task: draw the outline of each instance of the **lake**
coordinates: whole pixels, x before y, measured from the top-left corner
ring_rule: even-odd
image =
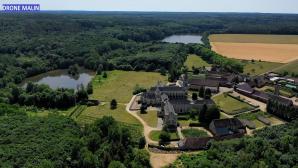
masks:
[[[87,85],[92,79],[95,74],[95,72],[88,70],[84,69],[80,69],[79,73],[80,74],[75,77],[72,76],[68,74],[67,70],[56,70],[45,73],[35,76],[28,78],[23,81],[21,85],[26,88],[27,82],[31,82],[39,84],[44,84],[49,85],[50,88],[54,89],[61,88],[65,88],[77,90],[77,86],[81,85],[82,84],[86,87]]]
[[[198,35],[173,35],[168,37],[167,37],[161,41],[164,41],[162,42],[175,43],[181,43],[185,44],[196,43],[203,44],[202,40],[202,36]]]

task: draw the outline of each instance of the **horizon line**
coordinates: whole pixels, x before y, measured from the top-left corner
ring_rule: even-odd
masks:
[[[48,9],[46,10],[41,10],[38,12],[124,12],[141,13],[220,13],[227,14],[231,13],[240,14],[274,14],[297,15],[298,13],[293,13],[271,12],[244,12],[234,11],[230,12],[216,11],[217,12],[211,11],[153,11],[146,11],[128,10],[92,10],[64,10]],[[0,10],[0,12],[2,12],[6,13],[4,10]],[[30,13],[29,11],[28,13]]]

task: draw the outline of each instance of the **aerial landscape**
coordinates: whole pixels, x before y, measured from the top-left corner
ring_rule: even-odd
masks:
[[[267,9],[262,2],[252,0],[250,7],[234,2],[238,10],[224,8],[222,2],[198,0],[198,1],[187,0],[183,3],[175,0],[170,4],[162,4],[157,8],[157,2],[142,0],[144,4],[133,0],[117,5],[107,1],[94,2],[79,0],[72,4],[65,1],[39,2],[37,11],[18,11],[18,1],[12,0],[1,4],[0,19],[0,167],[15,168],[148,168],[281,168],[298,168],[298,9],[290,10],[298,3],[290,0],[282,1],[275,0]]]

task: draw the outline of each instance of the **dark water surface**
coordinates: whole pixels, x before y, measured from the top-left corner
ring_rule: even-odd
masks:
[[[23,83],[21,85],[26,88],[27,83],[30,82],[41,84],[46,84],[50,86],[50,88],[54,89],[61,88],[75,89],[76,90],[78,86],[82,84],[86,87],[87,85],[92,79],[95,74],[94,72],[85,69],[81,69],[78,75],[74,77],[68,74],[67,70],[56,70],[45,73],[35,76],[25,79]]]
[[[182,43],[186,44],[195,43],[203,44],[202,40],[202,36],[198,35],[173,35],[168,37],[167,37],[161,41],[164,41],[162,42],[175,43]]]

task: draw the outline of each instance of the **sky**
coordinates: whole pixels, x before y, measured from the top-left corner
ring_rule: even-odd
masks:
[[[23,4],[27,3],[31,4],[34,3],[40,4],[41,10],[72,10],[95,11],[151,11],[174,12],[250,12],[273,13],[294,13],[298,14],[298,0],[0,0],[0,4],[2,9],[2,4],[12,4],[10,3]]]

